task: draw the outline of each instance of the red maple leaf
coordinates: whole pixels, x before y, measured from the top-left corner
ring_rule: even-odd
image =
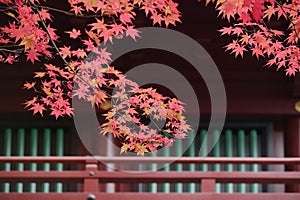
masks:
[[[235,57],[238,57],[236,56],[241,55],[242,58],[243,56],[243,52],[246,51],[245,47],[242,45],[236,45],[236,46],[232,51],[232,53],[235,53]]]
[[[252,20],[249,14],[245,12],[242,12],[239,17],[239,20],[243,21],[241,22],[243,23],[247,23],[251,21]]]
[[[102,20],[101,18],[101,20],[97,18],[96,19],[97,22],[90,24],[88,25],[93,27],[90,29],[92,30],[96,30],[97,33],[100,33],[105,27],[106,29],[106,25],[103,18]]]
[[[27,82],[23,85],[25,89],[30,89],[34,87],[36,83],[37,82],[33,82],[31,83]]]
[[[263,10],[265,9],[264,2],[263,0],[255,0],[254,3],[253,8],[252,17],[255,22],[259,22],[262,21],[263,15]]]
[[[36,115],[34,114],[40,113],[43,117],[43,111],[46,110],[42,104],[38,103],[33,103],[31,108],[28,110],[33,110],[33,114]]]
[[[79,30],[75,30],[77,29],[73,28],[72,31],[64,31],[70,35],[70,38],[76,39],[77,38],[81,35],[81,31]]]
[[[64,58],[70,57],[72,52],[71,51],[70,49],[72,48],[69,46],[65,46],[63,47],[58,48],[60,49],[61,56]]]
[[[25,101],[24,105],[25,103],[25,108],[26,108],[33,105],[37,100],[37,97],[34,97],[33,99],[26,101]]]
[[[48,20],[52,21],[51,16],[48,12],[48,10],[44,9],[42,9],[39,11],[41,16],[44,21]]]
[[[132,22],[132,20],[130,20],[134,17],[129,13],[127,12],[123,12],[120,16],[120,20],[123,24],[127,24]]]
[[[157,13],[153,13],[151,17],[151,18],[153,21],[153,25],[157,24],[156,23],[160,25],[161,25],[161,23],[163,19],[161,14]]]
[[[80,6],[73,5],[72,7],[74,7],[70,10],[73,11],[74,11],[75,15],[81,14],[79,15],[81,15],[83,10],[84,9]]]
[[[88,40],[83,40],[83,44],[87,47],[86,48],[85,47],[86,51],[92,51],[94,48],[95,47],[93,43],[90,39],[89,37]]]
[[[133,28],[135,27],[131,26],[128,26],[130,27],[127,27],[126,34],[126,36],[130,36],[134,41],[136,41],[136,37],[142,37],[138,34],[141,33],[137,30]]]
[[[50,115],[54,115],[57,120],[58,118],[59,117],[63,115],[63,112],[61,110],[53,108],[51,113],[50,114]]]
[[[0,0],[0,3],[8,4],[12,4],[12,0]]]
[[[34,49],[30,49],[27,55],[27,60],[30,60],[34,65],[34,61],[39,61],[39,60],[38,56],[42,55],[40,54]]]
[[[9,54],[6,59],[5,62],[9,63],[10,64],[14,64],[12,63],[17,62],[17,58],[16,60],[17,57],[14,55]]]
[[[226,35],[224,34],[230,35],[232,31],[232,27],[231,26],[229,27],[224,27],[221,29],[217,31],[221,32],[221,35]]]
[[[286,75],[291,76],[293,75],[294,77],[297,70],[295,69],[297,68],[290,67],[285,70],[286,71]]]
[[[109,39],[111,43],[112,41],[112,37],[114,33],[112,29],[110,29],[104,28],[101,33],[100,36],[101,37],[103,37],[105,44]]]
[[[84,58],[86,56],[86,52],[84,50],[80,49],[77,50],[72,52],[73,55],[80,59],[80,58]]]
[[[50,27],[50,25],[48,25],[47,28],[48,31],[52,40],[57,40],[59,38],[56,34],[56,32],[55,34],[56,29]]]
[[[252,51],[252,55],[254,55],[258,58],[256,59],[259,59],[259,56],[263,56],[263,52],[261,48],[258,46],[257,46],[253,48]]]

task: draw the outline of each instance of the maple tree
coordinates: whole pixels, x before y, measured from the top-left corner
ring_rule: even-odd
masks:
[[[25,54],[27,61],[33,64],[39,61],[43,62],[44,68],[34,73],[35,81],[25,83],[23,88],[37,92],[35,97],[25,102],[25,108],[42,115],[46,112],[56,117],[72,116],[73,110],[71,103],[71,98],[77,98],[90,102],[92,106],[100,107],[112,98],[114,106],[104,114],[105,122],[101,125],[102,135],[111,134],[123,140],[121,152],[132,151],[142,155],[147,152],[154,151],[162,147],[172,145],[175,139],[185,137],[190,127],[185,120],[183,105],[179,100],[161,95],[154,88],[141,88],[134,82],[126,78],[121,72],[110,66],[111,54],[104,48],[98,47],[102,43],[112,42],[113,38],[131,37],[135,41],[141,36],[133,23],[138,13],[143,13],[151,20],[153,25],[167,27],[180,22],[181,13],[177,8],[179,4],[171,0],[67,0],[68,10],[64,10],[49,6],[45,0],[0,0],[0,12],[6,15],[7,23],[0,28],[0,62],[11,64],[18,62],[20,55]],[[243,57],[244,52],[249,51],[254,57],[267,59],[267,66],[276,65],[277,69],[284,68],[287,75],[293,75],[300,70],[299,58],[300,0],[283,0],[279,2],[275,0],[206,0],[206,4],[213,3],[221,16],[229,21],[230,25],[219,30],[222,35],[228,35],[233,38],[232,42],[226,46],[226,50],[237,56]],[[52,13],[60,13],[71,17],[89,19],[85,27],[74,27],[59,33],[53,25],[55,20]],[[145,121],[150,121],[154,123],[166,120],[162,128],[147,127]],[[59,40],[65,36],[75,43],[65,44]],[[281,24],[276,26],[272,22],[279,19]],[[116,92],[111,94],[111,88],[116,88]],[[87,59],[88,55],[92,55],[93,59]],[[60,62],[54,61],[58,57]]]
[[[152,19],[154,24],[165,25],[174,24],[179,21],[180,13],[177,9],[177,4],[170,0],[159,0],[155,1],[143,0],[122,0],[118,1],[112,0],[68,0],[69,10],[63,10],[49,6],[46,1],[32,0],[0,0],[0,10],[8,17],[7,22],[0,30],[0,62],[11,64],[17,62],[21,54],[25,54],[28,61],[33,64],[39,61],[43,62],[44,68],[34,74],[35,81],[24,83],[24,89],[35,90],[36,96],[25,102],[25,108],[43,116],[45,112],[58,118],[73,115],[73,109],[71,103],[72,98],[82,99],[99,108],[111,98],[114,105],[104,114],[105,120],[101,127],[101,134],[112,134],[122,140],[121,152],[132,151],[140,155],[172,144],[176,138],[180,139],[186,136],[190,128],[183,115],[184,108],[179,100],[161,95],[153,88],[142,88],[134,82],[126,78],[122,73],[111,66],[111,55],[100,43],[112,42],[113,38],[131,37],[134,41],[140,36],[133,23],[137,12],[143,12]],[[62,35],[58,35],[56,30],[52,25],[54,20],[53,11],[78,18],[87,18],[91,21],[83,27],[74,27],[70,30],[64,30],[63,34],[75,42],[68,45],[60,42]],[[146,125],[145,120],[156,124],[160,121],[165,121],[164,127],[151,127]],[[82,45],[78,47],[75,41],[80,41]],[[54,57],[58,57],[61,61],[57,62]],[[112,93],[112,87],[118,92]]]

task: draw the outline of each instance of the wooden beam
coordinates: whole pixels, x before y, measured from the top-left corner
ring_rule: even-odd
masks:
[[[93,172],[93,176],[91,176],[90,172],[82,171],[62,171],[64,172],[50,171],[46,172],[42,171],[25,171],[21,172],[17,171],[0,171],[0,183],[9,182],[22,182],[26,183],[33,182],[52,182],[75,183],[77,182],[82,183],[84,179],[94,179],[102,183],[122,182],[125,183],[149,183],[153,182],[160,183],[164,183],[168,182],[173,183],[199,183],[200,180],[205,179],[215,179],[219,183],[300,183],[300,172],[272,172],[268,171],[254,172],[188,172],[184,171],[180,172],[175,171],[165,172],[161,171],[155,172],[147,172],[143,173],[139,172],[117,172],[97,171]]]
[[[96,157],[88,156],[26,156],[0,156],[0,163],[63,163],[75,163],[96,162],[100,164],[107,163],[165,163],[169,163],[196,164],[260,164],[265,165],[272,164],[291,165],[295,165],[300,164],[300,157],[288,157],[284,158],[272,157],[256,157],[258,158],[250,157],[188,157],[153,157],[119,156],[112,157],[100,156],[94,156]]]
[[[192,157],[153,157],[119,156],[112,157],[98,156],[93,157],[89,156],[64,156],[60,157],[56,156],[26,156],[22,157],[18,156],[0,156],[0,163],[84,163],[89,161],[92,162],[96,162],[100,164],[107,163],[167,163],[171,163],[178,164],[176,163],[189,164],[263,164],[265,165],[270,164],[293,165],[300,165],[300,157],[255,157],[257,158],[251,157]]]
[[[242,200],[300,200],[300,194],[294,193],[273,193],[245,194],[235,193],[231,194],[225,193],[220,194],[210,193],[198,193],[194,194],[184,193],[167,193],[169,194],[161,193],[155,193],[157,194],[149,193],[92,193],[71,193],[63,193],[59,194],[55,193],[37,193],[33,194],[27,193],[0,193],[0,199],[11,200],[20,200],[18,199],[27,200],[37,199],[50,200],[71,200],[91,200],[86,197],[94,195],[96,200],[141,200],[139,199],[148,200],[181,200],[185,199],[192,200]]]

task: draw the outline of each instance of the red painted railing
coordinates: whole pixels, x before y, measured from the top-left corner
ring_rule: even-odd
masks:
[[[187,199],[194,200],[199,199],[207,200],[211,199],[215,200],[228,199],[233,200],[237,199],[250,200],[300,200],[300,193],[269,193],[247,194],[234,193],[230,194],[226,193],[215,194],[215,183],[257,183],[272,184],[276,183],[285,184],[300,184],[300,171],[277,172],[271,171],[249,172],[201,172],[203,171],[193,172],[185,171],[179,172],[171,171],[167,172],[161,171],[155,172],[139,173],[115,171],[111,172],[99,169],[100,163],[167,163],[174,160],[174,163],[193,164],[254,164],[269,165],[273,164],[288,165],[300,165],[300,158],[214,158],[184,157],[177,159],[170,157],[113,157],[111,158],[103,157],[5,157],[0,157],[0,163],[58,163],[71,164],[78,163],[85,167],[78,170],[52,171],[0,171],[0,183],[18,183],[16,182],[28,183],[32,182],[39,183],[47,182],[52,183],[75,183],[82,184],[82,189],[76,192],[56,193],[0,193],[0,200],[29,200],[36,199],[49,200],[56,199],[65,200],[69,199],[76,200],[94,199],[99,200],[132,200],[136,199],[151,200],[177,200]],[[100,184],[105,183],[164,183],[168,182],[173,183],[201,183],[201,192],[192,194],[190,193],[168,193],[139,193],[123,192],[111,193],[99,192]]]

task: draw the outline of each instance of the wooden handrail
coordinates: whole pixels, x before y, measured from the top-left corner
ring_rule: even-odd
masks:
[[[155,194],[151,193],[126,193],[122,192],[118,193],[92,193],[94,194],[86,193],[71,192],[69,193],[60,193],[62,194],[54,193],[36,193],[32,194],[28,193],[0,193],[0,198],[6,200],[30,200],[34,199],[51,200],[71,200],[88,200],[92,199],[97,200],[150,200],[299,200],[300,194],[298,193],[261,193],[255,194],[247,193],[249,194],[233,193],[230,194],[226,193],[217,194],[213,193],[158,193]],[[88,198],[90,194],[95,198]]]
[[[300,164],[300,158],[298,157],[285,158],[271,157],[260,157],[256,158],[250,157],[179,157],[181,158],[173,157],[141,157],[119,156],[115,157],[89,156],[65,156],[61,157],[55,156],[24,156],[26,157],[12,156],[8,157],[4,156],[0,156],[0,163],[62,163],[84,163],[88,162],[97,163],[101,162],[102,163],[171,163],[194,164],[266,164],[264,165],[271,164],[292,165],[296,165]]]
[[[157,172],[148,172],[144,173],[138,172],[134,173],[130,172],[111,172],[94,170],[92,177],[89,171],[64,171],[60,172],[54,171],[34,171],[36,172],[28,171],[8,171],[10,172],[0,171],[0,183],[9,182],[13,183],[18,182],[28,183],[33,182],[39,183],[46,182],[81,183],[86,179],[93,179],[101,183],[153,183],[151,182],[160,183],[178,183],[176,182],[185,183],[200,183],[204,179],[213,179],[218,183],[294,183],[300,183],[300,172],[186,172],[179,172],[175,171],[171,172],[165,172],[161,171]]]

